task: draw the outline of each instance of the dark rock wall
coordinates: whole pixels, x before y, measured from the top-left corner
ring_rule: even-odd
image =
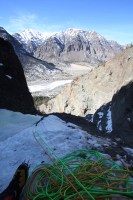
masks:
[[[26,81],[24,74],[23,69],[18,58],[13,49],[12,45],[8,42],[1,38],[0,39],[0,108],[3,108],[28,114],[35,114],[36,112],[33,101],[32,97],[28,89]]]
[[[108,113],[109,108],[111,108],[112,128],[112,132],[118,135],[119,138],[119,134],[124,137],[126,137],[129,133],[133,135],[133,82],[131,82],[124,86],[113,96],[112,101],[106,104],[101,106],[95,113],[93,117],[93,122],[97,127],[100,130],[106,132],[108,132],[106,128],[107,127]],[[86,116],[86,118],[89,122],[92,117],[93,116],[90,115]]]
[[[93,124],[94,122],[95,126],[96,124],[98,129],[103,131],[106,132],[107,132],[107,128],[106,130],[107,124],[107,122],[108,118],[107,120],[108,111],[111,105],[111,102],[108,103],[100,107],[95,113],[93,117]]]
[[[125,86],[124,86],[113,96],[112,101],[112,121],[113,129],[114,131],[121,130],[127,130],[132,129],[133,131],[133,82],[130,82],[130,83]]]

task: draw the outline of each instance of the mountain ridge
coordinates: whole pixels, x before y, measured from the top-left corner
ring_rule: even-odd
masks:
[[[47,60],[45,61],[49,62],[51,61],[55,63],[62,62],[88,62],[93,65],[98,65],[96,64],[101,63],[105,60],[108,60],[121,51],[124,50],[124,46],[123,46],[119,44],[115,41],[109,41],[105,39],[105,38],[95,31],[89,30],[91,31],[84,31],[79,29],[75,29],[69,28],[66,30],[61,32],[51,33],[40,33],[32,30],[28,30],[28,36],[27,34],[27,30],[23,31],[22,33],[18,33],[13,35],[23,46],[29,53],[42,60]],[[23,33],[23,38],[22,36]]]

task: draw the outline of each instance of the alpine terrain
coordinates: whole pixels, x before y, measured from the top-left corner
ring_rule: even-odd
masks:
[[[23,47],[29,54],[35,58],[39,59],[39,60],[54,64],[52,70],[49,70],[48,65],[44,63],[46,65],[44,66],[41,64],[36,64],[36,65],[32,63],[25,68],[24,69],[26,78],[31,92],[33,96],[42,96],[49,97],[57,95],[63,86],[68,83],[76,77],[85,74],[91,70],[91,69],[100,64],[111,58],[124,49],[126,47],[123,45],[121,45],[114,41],[108,41],[98,33],[94,31],[84,31],[82,30],[70,28],[63,32],[53,33],[40,33],[35,31],[31,29],[30,30],[26,30],[20,33],[16,33],[12,35]],[[54,89],[52,84],[54,81]]]
[[[0,193],[7,188],[17,167],[23,162],[29,162],[29,178],[19,199],[21,200],[28,199],[85,199],[112,198],[116,199],[121,197],[125,199],[129,198],[133,199],[132,190],[132,180],[133,174],[132,170],[133,160],[133,46],[124,50],[122,45],[112,41],[108,41],[97,33],[93,31],[86,32],[81,30],[69,29],[60,33],[46,34],[36,33],[31,30],[11,35],[4,29],[0,27],[0,91],[1,95],[0,102],[0,170],[1,174],[0,189]],[[37,100],[42,99],[36,110],[30,90],[36,95],[36,91],[43,91]],[[68,83],[63,89],[58,90],[58,94],[52,93],[52,97],[47,99],[42,96],[50,96],[45,91],[52,91],[58,86]]]

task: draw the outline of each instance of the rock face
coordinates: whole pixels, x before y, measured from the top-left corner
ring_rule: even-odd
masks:
[[[111,110],[112,114],[112,127],[114,131],[120,131],[124,129],[125,130],[129,130],[129,129],[133,131],[133,82],[130,82],[130,83],[125,86],[124,86],[113,96],[111,104],[112,104]]]
[[[133,82],[131,82],[124,86],[115,94],[114,95],[112,99],[109,103],[105,104],[98,109],[95,113],[94,115],[87,115],[86,117],[87,121],[92,122],[96,125],[97,129],[98,129],[103,132],[110,133],[112,133],[110,135],[111,137],[120,138],[117,140],[123,140],[125,144],[128,144],[132,149],[133,131]]]
[[[123,46],[113,41],[108,41],[103,37],[96,32],[94,31],[84,31],[76,29],[72,29],[70,28],[65,31],[60,33],[54,33],[51,35],[44,36],[37,32],[33,31],[32,30],[23,32],[19,34],[15,34],[13,35],[23,46],[26,50],[37,58],[44,60],[48,62],[52,62],[56,63],[61,62],[69,63],[74,62],[86,62],[94,66],[95,65],[111,58],[118,53],[124,49]]]
[[[94,114],[102,105],[111,101],[114,94],[123,86],[127,84],[131,81],[133,80],[133,48],[129,48],[115,56],[113,59],[111,59],[102,65],[92,70],[87,74],[81,77],[77,78],[62,90],[61,93],[47,103],[47,105],[42,105],[38,108],[42,111],[46,113],[57,112],[61,112],[70,113],[74,115],[85,116],[88,114]]]
[[[95,65],[99,63],[102,63],[102,61],[107,60],[113,57],[114,55],[123,50],[123,47],[117,43],[108,41],[103,37],[94,31],[86,31],[70,29],[67,29],[66,31],[59,34],[56,34],[47,39],[44,43],[37,48],[34,53],[34,56],[43,60],[47,60],[48,61],[52,59],[52,62],[55,62],[57,59],[57,62],[62,61],[70,63],[71,62],[87,62],[94,66]]]
[[[1,38],[0,39],[0,92],[1,96],[0,101],[0,108],[3,108],[28,114],[35,114],[36,112],[33,101],[32,97],[28,89],[23,69],[17,56],[16,55],[12,46],[10,43]]]

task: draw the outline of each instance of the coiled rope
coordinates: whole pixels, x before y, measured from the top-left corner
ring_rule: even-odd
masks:
[[[55,163],[53,160],[35,136],[34,136],[36,140],[46,153],[52,161],[54,163],[51,165],[47,164],[47,163],[36,166],[33,170],[30,176],[24,189],[24,198],[30,200],[48,199],[51,200],[59,200],[63,199],[68,200],[78,200],[82,199],[86,200],[93,199],[98,199],[111,200],[115,198],[120,199],[133,199],[133,171],[129,170],[129,168],[125,166],[123,162],[120,159],[121,165],[119,165],[113,160],[104,158],[99,152],[92,150],[78,150],[71,153],[67,155],[60,159],[54,152],[40,135],[37,131],[35,125],[35,132],[52,153],[53,153],[57,160]],[[115,158],[114,158],[116,160],[120,160]]]

